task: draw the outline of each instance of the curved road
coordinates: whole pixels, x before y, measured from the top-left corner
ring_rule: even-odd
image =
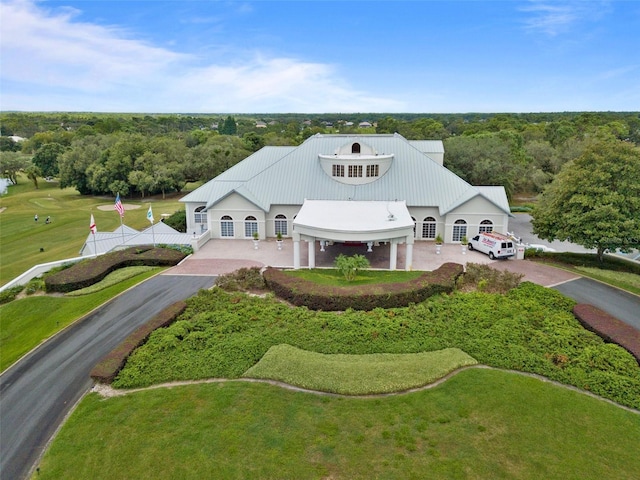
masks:
[[[552,287],[557,290],[580,303],[590,304],[608,313],[618,319],[639,330],[640,330],[640,297],[636,295],[588,278],[583,277],[563,283]]]
[[[93,384],[89,374],[94,365],[133,331],[152,317],[174,302],[188,298],[203,288],[209,288],[215,283],[215,276],[183,276],[159,275],[125,292],[37,348],[0,376],[0,477],[7,480],[25,478],[52,436],[72,407]]]

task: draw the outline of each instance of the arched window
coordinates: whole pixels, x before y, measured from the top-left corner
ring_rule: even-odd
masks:
[[[452,235],[452,242],[460,242],[463,236],[467,236],[467,221],[460,219],[454,222],[453,230]]]
[[[274,229],[276,236],[279,232],[282,236],[287,236],[288,234],[288,227],[287,220],[286,216],[282,214],[278,214],[275,218],[275,229]]]
[[[423,219],[422,230],[422,238],[429,239],[435,239],[436,235],[436,219],[433,217],[427,217]]]
[[[412,216],[413,226],[414,238],[415,236],[417,226],[417,222],[416,218]]]
[[[483,220],[480,224],[479,229],[479,233],[487,233],[492,232],[493,228],[493,224],[492,221],[488,220]]]
[[[199,224],[201,227],[201,232],[203,232],[208,229],[207,228],[207,213],[203,211],[206,209],[206,206],[200,206],[195,209],[194,214],[194,222],[195,224]]]
[[[258,226],[257,219],[253,216],[247,216],[245,219],[244,223],[245,227],[245,237],[249,238],[253,237],[253,234],[258,232]]]
[[[361,145],[358,143],[353,143],[352,146],[352,154],[360,154],[361,152]]]
[[[226,215],[221,218],[220,225],[221,233],[221,237],[234,237],[234,223],[232,217]]]

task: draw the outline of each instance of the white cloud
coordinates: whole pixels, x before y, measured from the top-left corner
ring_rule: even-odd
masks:
[[[285,111],[307,112],[332,111],[398,111],[406,107],[402,103],[372,96],[351,87],[342,80],[335,66],[255,53],[238,52],[234,63],[225,64],[155,46],[135,38],[134,34],[116,26],[107,26],[78,21],[78,11],[66,8],[49,9],[27,0],[2,1],[2,39],[0,50],[3,65],[0,74],[2,89],[2,110],[72,110],[162,112],[262,112]]]
[[[608,11],[608,2],[604,1],[590,1],[572,0],[568,1],[530,0],[528,5],[519,10],[531,14],[525,21],[525,26],[527,30],[536,33],[542,33],[551,36],[556,36],[568,32],[580,22],[597,20]]]

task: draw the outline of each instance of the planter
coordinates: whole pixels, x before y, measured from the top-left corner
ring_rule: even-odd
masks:
[[[436,254],[441,254],[441,250],[442,244],[438,243],[436,245]]]
[[[276,240],[277,248],[278,250],[282,250],[282,248],[283,240]]]
[[[257,240],[253,240],[254,249],[258,250],[260,240],[258,238]]]

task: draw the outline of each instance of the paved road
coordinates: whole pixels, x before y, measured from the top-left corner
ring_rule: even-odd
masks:
[[[134,330],[173,302],[190,297],[202,288],[209,288],[215,281],[215,277],[159,275],[124,293],[29,354],[0,377],[0,478],[10,480],[25,478],[48,442],[71,408],[93,384],[89,374],[94,365]]]
[[[553,288],[557,290],[580,303],[585,303],[593,305],[610,314],[620,320],[640,330],[640,297],[599,282],[586,278],[580,278],[568,282],[557,285]]]

